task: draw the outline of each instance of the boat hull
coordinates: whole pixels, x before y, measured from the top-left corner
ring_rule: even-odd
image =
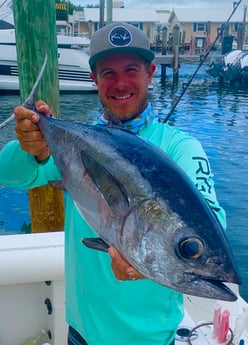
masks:
[[[63,36],[58,36],[58,62],[58,68],[59,88],[61,93],[78,93],[97,92],[97,88],[90,76],[90,68],[88,63],[89,57],[87,47],[75,44],[79,41],[72,37],[64,37],[68,40],[63,39]],[[0,93],[19,93],[19,84],[15,38],[13,30],[0,30]]]
[[[28,337],[35,337],[43,329],[50,332],[51,336],[51,345],[65,345],[67,336],[67,325],[65,321],[64,282],[64,232],[55,232],[54,233],[5,235],[1,236],[0,247],[0,317],[1,321],[0,326],[0,344],[9,345],[21,345]]]

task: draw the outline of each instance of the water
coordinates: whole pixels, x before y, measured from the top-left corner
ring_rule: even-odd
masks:
[[[220,84],[207,75],[203,65],[193,82],[177,106],[170,122],[179,128],[189,132],[201,141],[209,158],[215,177],[218,199],[227,212],[228,229],[227,234],[243,279],[243,284],[240,290],[243,297],[248,301],[248,272],[246,260],[248,244],[247,228],[248,218],[247,212],[248,200],[248,182],[247,175],[248,159],[247,148],[248,126],[248,114],[247,110],[248,94],[246,86],[238,87]],[[29,230],[30,219],[29,217],[28,196],[26,192],[0,187],[0,234],[18,233]],[[61,95],[61,117],[91,122],[96,119],[101,107],[96,94],[92,95]],[[161,87],[160,78],[156,78],[154,82],[154,89],[150,93],[150,99],[156,106],[160,116],[164,116],[169,112],[175,93],[171,84],[170,70],[169,69],[165,87]],[[14,106],[19,104],[19,96],[0,96],[0,122],[7,118],[11,113]],[[8,140],[16,138],[12,124],[0,132],[0,149]],[[195,66],[186,65],[181,67],[178,92],[180,93],[182,83],[193,73]]]

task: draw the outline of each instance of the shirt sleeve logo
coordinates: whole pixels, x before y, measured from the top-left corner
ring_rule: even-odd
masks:
[[[118,26],[120,27],[116,27],[110,31],[108,38],[110,44],[115,47],[123,47],[128,46],[131,44],[132,40],[132,35],[130,31],[124,27],[122,26]]]

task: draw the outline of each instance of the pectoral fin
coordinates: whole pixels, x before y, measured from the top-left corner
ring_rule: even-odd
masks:
[[[97,250],[107,252],[109,247],[109,245],[104,241],[100,238],[84,238],[83,237],[82,242],[86,247]]]
[[[123,204],[123,206],[129,206],[129,199],[126,191],[124,187],[115,177],[90,155],[82,150],[81,155],[82,162],[88,174],[110,207],[114,206],[118,204]]]

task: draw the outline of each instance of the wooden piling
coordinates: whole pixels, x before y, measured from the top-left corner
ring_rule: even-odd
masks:
[[[173,84],[177,85],[178,84],[179,76],[179,47],[178,45],[174,47],[173,64]]]
[[[237,49],[239,50],[243,50],[244,39],[245,35],[246,27],[246,22],[247,10],[247,6],[244,6],[243,22],[242,23],[239,27],[238,29],[237,36]]]
[[[179,74],[179,53],[180,35],[179,26],[176,24],[173,28],[173,84],[177,85],[178,84]]]
[[[105,0],[100,0],[99,19],[99,28],[102,28],[104,25],[104,16],[105,4]],[[91,37],[90,38],[91,40]]]
[[[168,29],[165,25],[162,29],[162,55],[166,55],[167,53],[167,39]],[[162,64],[161,67],[161,85],[164,86],[165,86],[166,74],[166,65]]]
[[[112,11],[113,7],[113,3],[112,0],[107,0],[107,24],[111,24],[112,23],[113,15],[112,13],[113,9]]]
[[[33,1],[27,0],[12,0],[15,24],[19,80],[20,94],[21,102],[24,101],[30,92],[40,70],[46,54],[48,55],[48,63],[38,91],[38,95],[37,99],[42,99],[47,102],[55,114],[59,114],[59,95],[57,46],[56,31],[56,27],[55,4],[54,0],[37,0]],[[62,192],[50,186],[35,188],[29,192],[30,207],[31,227],[31,232],[42,232],[63,230],[64,218],[64,198]]]

